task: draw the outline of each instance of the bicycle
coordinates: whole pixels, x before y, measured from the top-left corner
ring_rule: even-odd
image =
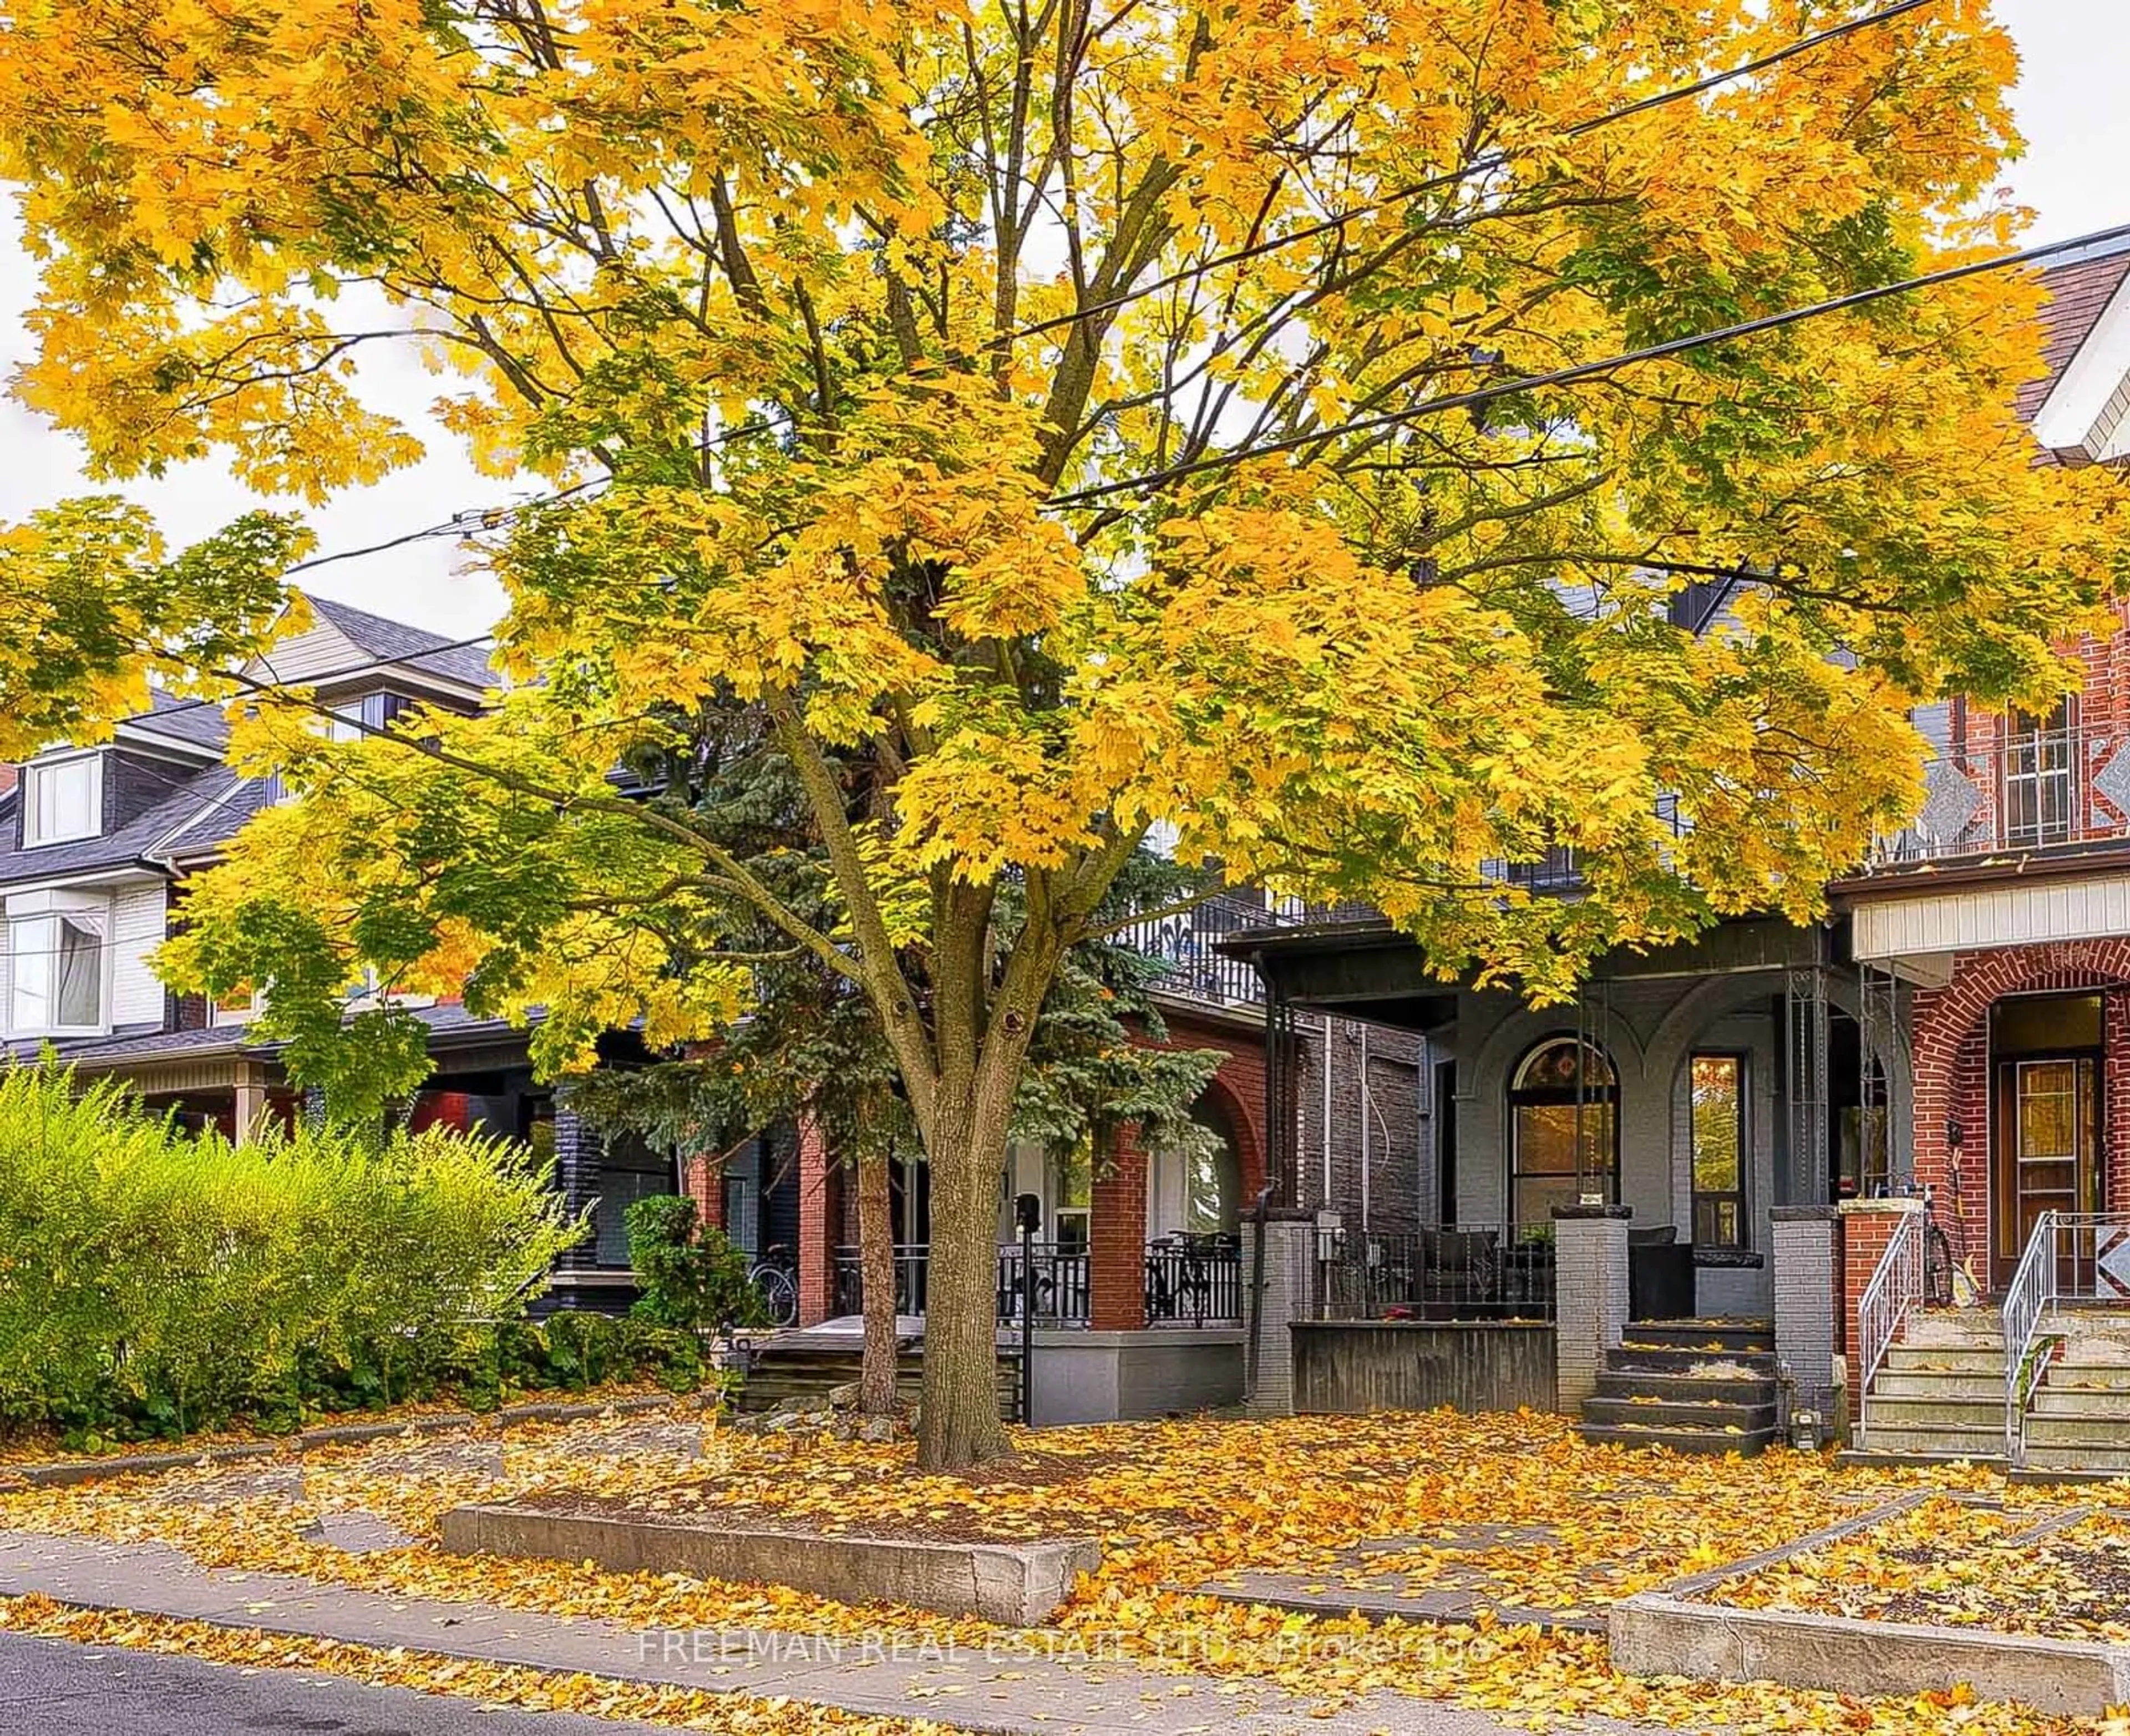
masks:
[[[800,1310],[796,1276],[787,1247],[773,1244],[747,1269],[747,1278],[759,1300],[765,1320],[771,1327],[785,1328],[795,1324]]]

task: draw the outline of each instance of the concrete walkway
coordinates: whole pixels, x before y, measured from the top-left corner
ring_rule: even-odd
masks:
[[[777,1695],[864,1714],[927,1717],[971,1731],[1099,1736],[1186,1736],[1200,1731],[1254,1736],[1305,1730],[1350,1736],[1389,1729],[1418,1736],[1499,1736],[1508,1727],[1486,1715],[1404,1696],[1379,1695],[1325,1716],[1306,1699],[1273,1686],[1149,1671],[1130,1664],[1042,1654],[1039,1633],[1024,1649],[915,1648],[898,1653],[880,1644],[757,1630],[633,1631],[617,1624],[487,1605],[393,1597],[284,1576],[205,1570],[169,1547],[0,1532],[0,1595],[40,1593],[74,1606],[112,1609],[554,1671],[712,1691]],[[1594,1735],[1630,1729],[1606,1719],[1555,1726]]]

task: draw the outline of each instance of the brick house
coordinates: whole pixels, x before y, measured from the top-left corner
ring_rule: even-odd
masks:
[[[221,708],[160,697],[103,746],[52,748],[0,778],[0,1046],[21,1062],[50,1052],[84,1076],[124,1080],[148,1106],[238,1140],[301,1108],[275,1047],[251,1037],[252,1006],[218,1007],[165,991],[149,961],[183,914],[186,876],[215,861],[245,821],[280,793],[230,768]],[[1045,1327],[1108,1345],[1125,1363],[1134,1334],[1187,1325],[1211,1357],[1178,1355],[1172,1329],[1136,1389],[1093,1405],[1157,1409],[1238,1395],[1240,1297],[1235,1246],[1240,1218],[1264,1183],[1268,1097],[1255,974],[1213,950],[1220,932],[1268,915],[1263,904],[1223,899],[1190,916],[1146,925],[1129,938],[1163,959],[1167,1042],[1228,1054],[1198,1111],[1220,1148],[1216,1162],[1189,1175],[1176,1156],[1126,1146],[1099,1172],[1017,1148],[1002,1186],[1001,1248],[1013,1240],[1005,1201],[1029,1191],[1044,1200]],[[623,1216],[633,1199],[685,1185],[747,1252],[792,1252],[808,1323],[857,1309],[856,1200],[833,1155],[805,1128],[766,1127],[716,1159],[657,1151],[637,1138],[599,1138],[530,1067],[525,1033],[448,1002],[413,1009],[427,1026],[434,1071],[408,1104],[410,1123],[501,1133],[552,1153],[568,1203],[590,1214],[593,1232],[553,1275],[562,1305],[620,1306],[634,1294]],[[1297,1090],[1315,1103],[1312,1168],[1321,1196],[1359,1200],[1385,1222],[1411,1223],[1418,1182],[1415,1122],[1424,1072],[1409,1039],[1368,1039],[1353,1027],[1292,1038],[1287,1114]],[[383,725],[411,703],[470,713],[482,704],[493,680],[485,651],[327,599],[312,599],[313,626],[276,646],[266,678],[303,682],[352,729]],[[924,1170],[914,1165],[895,1186],[905,1304],[921,1313],[928,1204]],[[605,1038],[602,1058],[624,1066],[648,1058],[632,1033]]]
[[[1650,1340],[1664,1315],[1727,1319],[1746,1363],[1764,1357],[1769,1399],[1741,1393],[1730,1443],[1699,1430],[1707,1451],[1772,1437],[1772,1382],[1814,1411],[1832,1406],[1839,1382],[1876,1448],[1988,1457],[2032,1425],[2080,1462],[2130,1471],[2130,1407],[2114,1447],[2075,1434],[2085,1419],[2007,1414],[2003,1365],[2067,1318],[2130,1304],[2130,606],[2118,606],[2116,630],[2068,645],[2079,684],[2042,715],[2000,715],[1961,700],[1924,708],[1914,719],[1934,751],[1919,820],[1832,890],[1832,919],[1810,931],[1767,918],[1726,921],[1691,945],[1599,960],[1577,1006],[1537,1012],[1500,993],[1430,979],[1416,947],[1380,923],[1324,924],[1239,941],[1271,982],[1270,1028],[1330,1009],[1386,1021],[1424,1038],[1437,1085],[1421,1174],[1426,1230],[1402,1276],[1408,1295],[1480,1253],[1494,1305],[1520,1246],[1540,1250],[1579,1213],[1611,1215],[1626,1274],[1604,1258],[1578,1267],[1626,1279],[1621,1316]],[[2120,243],[2063,259],[2046,273],[2046,374],[2020,396],[2043,464],[2130,464],[2130,248]],[[1609,1308],[1572,1287],[1565,1248],[1556,1276],[1560,1400],[1609,1439],[1612,1400],[1637,1403],[1643,1430],[1661,1422],[1650,1372],[1612,1345],[1570,1347],[1570,1327]],[[1907,1336],[1940,1332],[1999,1366],[1972,1390],[1922,1390],[1941,1371]],[[1497,866],[1501,877],[1573,891],[1573,862]],[[1929,1312],[1949,1289],[1976,1303],[1955,1319]],[[1890,1366],[1908,1383],[1889,1396],[1873,1384]],[[1697,1444],[1683,1414],[1674,1444]],[[1276,1147],[1274,1174],[1297,1167]]]

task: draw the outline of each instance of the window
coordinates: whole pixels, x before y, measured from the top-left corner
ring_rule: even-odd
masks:
[[[1746,1244],[1744,1201],[1746,1126],[1745,1061],[1741,1056],[1723,1054],[1695,1054],[1690,1058],[1691,1147],[1693,1190],[1692,1242],[1697,1246],[1739,1249]]]
[[[25,848],[94,837],[102,829],[102,755],[92,753],[31,764],[23,768],[22,835]]]
[[[69,913],[17,918],[8,924],[12,971],[11,1029],[19,1035],[102,1030],[103,1024],[103,938],[102,921],[89,914]]]
[[[2078,713],[2076,697],[2067,694],[2044,717],[2016,712],[2008,719],[2003,767],[2003,810],[2005,843],[2013,846],[2042,846],[2070,841],[2078,832],[2077,794],[2075,781]]]
[[[1084,1138],[1068,1152],[1052,1155],[1048,1161],[1053,1208],[1050,1238],[1060,1247],[1082,1251],[1089,1245],[1092,1171],[1091,1145]]]
[[[1550,1038],[1531,1052],[1517,1071],[1510,1091],[1510,1206],[1515,1228],[1549,1225],[1555,1208],[1577,1205],[1586,1192],[1598,1193],[1607,1204],[1617,1199],[1617,1075],[1602,1051],[1572,1037]]]

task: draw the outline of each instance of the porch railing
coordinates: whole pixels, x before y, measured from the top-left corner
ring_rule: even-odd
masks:
[[[1239,1324],[1243,1317],[1243,1283],[1239,1238],[1231,1234],[1177,1234],[1153,1239],[1145,1245],[1143,1274],[1144,1314],[1150,1325],[1195,1327]],[[1034,1291],[1031,1323],[1048,1327],[1085,1327],[1091,1315],[1091,1255],[1086,1243],[1036,1243],[1031,1248]],[[924,1314],[929,1291],[929,1245],[898,1245],[893,1254],[896,1314],[905,1316]],[[996,1257],[996,1308],[1001,1323],[1018,1323],[1022,1316],[1026,1268],[1020,1244],[1001,1247]],[[836,1308],[839,1314],[858,1314],[863,1307],[862,1261],[857,1247],[839,1248],[834,1263]]]
[[[1150,1324],[1192,1326],[1241,1324],[1243,1317],[1240,1239],[1234,1235],[1187,1233],[1158,1238],[1147,1244],[1144,1266],[1146,1318]]]
[[[1975,744],[1944,750],[1926,765],[1925,799],[1911,826],[1878,841],[1870,866],[1881,870],[1942,860],[2125,841],[2130,833],[2130,740],[2073,727],[1994,734]]]
[[[2002,1307],[2006,1381],[2006,1457],[2013,1467],[2024,1463],[2026,1414],[2049,1360],[2049,1314],[2059,1303],[2130,1300],[2130,1213],[2082,1214],[2045,1211],[2037,1219]]]
[[[1553,1242],[1543,1233],[1518,1235],[1497,1224],[1464,1224],[1404,1233],[1370,1233],[1344,1229],[1323,1233],[1318,1249],[1317,1312],[1324,1319],[1406,1319],[1422,1320],[1552,1319],[1555,1313],[1556,1271]]]
[[[1917,1210],[1902,1214],[1859,1304],[1856,1389],[1858,1395],[1860,1444],[1870,1445],[1872,1383],[1908,1315],[1925,1299],[1927,1279],[1927,1212]]]
[[[1218,943],[1231,935],[1253,930],[1291,926],[1303,919],[1299,913],[1273,908],[1263,896],[1239,893],[1216,895],[1188,910],[1132,923],[1113,933],[1113,943],[1143,955],[1160,966],[1151,984],[1153,989],[1217,1005],[1262,1004],[1263,984],[1250,961],[1220,952]]]

